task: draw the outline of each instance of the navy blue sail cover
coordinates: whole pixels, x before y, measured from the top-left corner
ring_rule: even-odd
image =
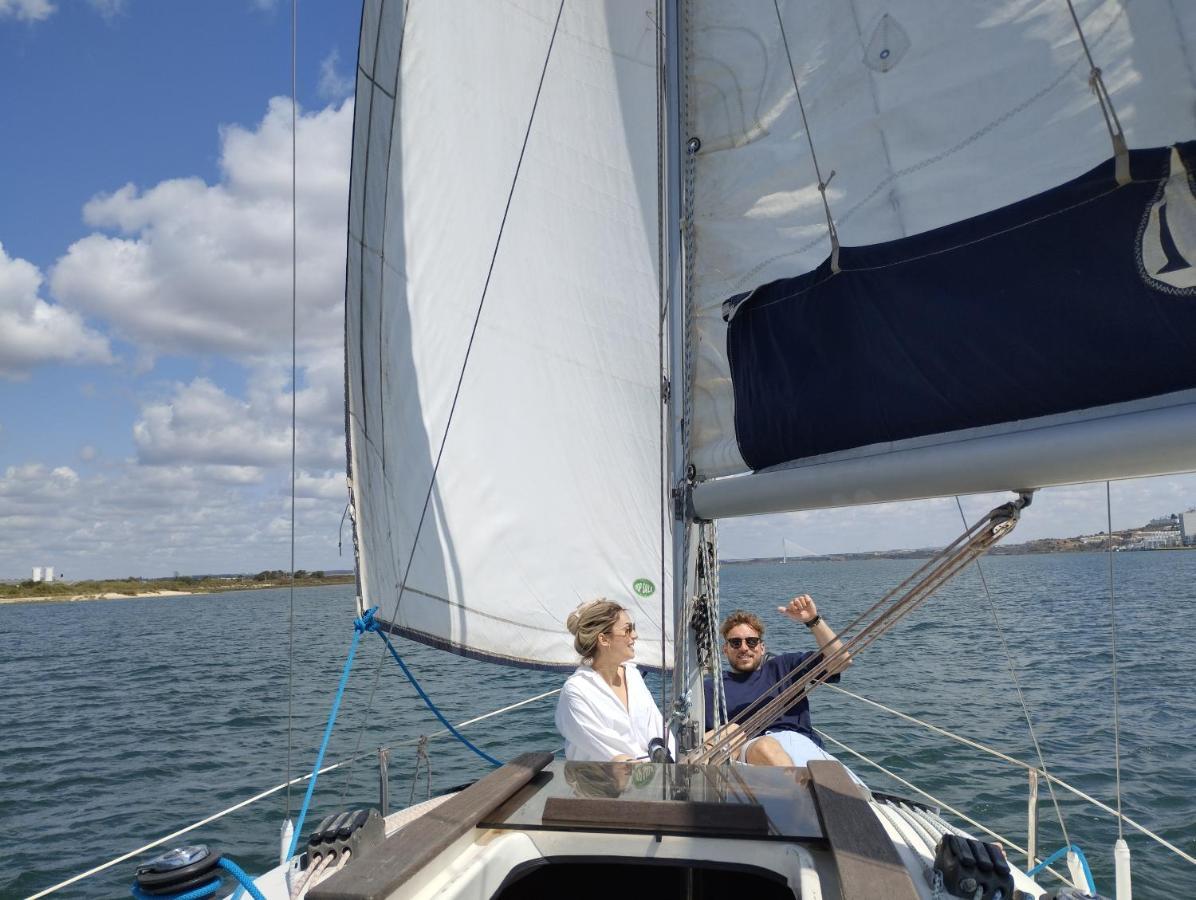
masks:
[[[1196,194],[1190,173],[1196,171],[1196,141],[1174,147],[1131,151],[1132,183],[1117,187],[1112,159],[1071,182],[1001,209],[928,232],[879,245],[842,248],[839,274],[832,274],[829,260],[805,275],[773,282],[724,303],[738,444],[749,467],[758,469],[839,450],[1107,405],[1196,387]]]

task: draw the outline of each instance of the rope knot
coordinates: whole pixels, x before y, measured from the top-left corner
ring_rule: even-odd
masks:
[[[367,610],[358,618],[354,620],[354,628],[357,633],[374,632],[379,631],[379,626],[374,617],[379,607],[375,606]]]
[[[1088,85],[1092,91],[1099,94],[1099,86],[1102,80],[1102,70],[1098,67],[1094,67],[1091,68],[1088,79]]]

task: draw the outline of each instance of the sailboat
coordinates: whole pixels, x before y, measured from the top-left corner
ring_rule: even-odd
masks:
[[[365,0],[357,74],[345,322],[348,464],[360,610],[387,633],[498,664],[569,672],[577,663],[563,622],[582,600],[617,597],[639,625],[638,664],[672,674],[662,707],[678,740],[702,763],[566,764],[534,748],[464,790],[369,827],[325,879],[302,876],[321,844],[257,881],[267,897],[516,897],[566,894],[710,896],[734,889],[765,897],[944,897],[943,847],[1037,898],[1045,889],[925,807],[857,790],[834,762],[790,770],[735,765],[701,756],[702,680],[718,615],[716,520],[727,517],[995,491],[1019,492],[1000,534],[1037,487],[1192,470],[1196,421],[1196,120],[1196,5],[1100,0],[729,2],[722,0],[525,0],[460,4]],[[967,896],[1009,898],[973,878]]]

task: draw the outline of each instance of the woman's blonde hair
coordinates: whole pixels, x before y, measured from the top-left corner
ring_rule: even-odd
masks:
[[[586,663],[592,661],[597,652],[599,635],[608,631],[613,627],[624,607],[603,597],[583,604],[570,614],[566,623],[568,629],[574,636],[574,648]]]

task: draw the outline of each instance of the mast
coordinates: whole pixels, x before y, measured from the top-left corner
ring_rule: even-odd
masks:
[[[661,149],[663,174],[661,217],[666,249],[665,294],[667,304],[668,372],[662,374],[668,387],[670,424],[667,457],[669,483],[665,486],[672,513],[672,591],[674,631],[673,707],[679,746],[687,748],[687,738],[700,735],[704,718],[701,670],[697,663],[697,642],[688,622],[687,597],[691,589],[693,546],[689,538],[694,526],[689,480],[690,462],[685,455],[685,393],[691,388],[686,365],[687,315],[687,285],[685,281],[685,254],[690,250],[683,244],[682,219],[686,144],[688,137],[684,131],[684,108],[685,102],[681,0],[663,0],[664,24],[665,70],[663,100],[665,111],[664,145]]]

